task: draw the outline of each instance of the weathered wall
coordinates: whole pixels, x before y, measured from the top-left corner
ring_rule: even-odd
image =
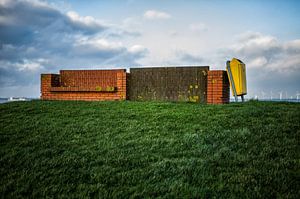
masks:
[[[41,100],[86,100],[90,101],[113,100],[144,100],[175,101],[187,101],[212,104],[220,104],[229,103],[229,83],[226,71],[218,70],[209,71],[209,67],[162,67],[158,68],[134,68],[130,69],[130,73],[126,73],[125,69],[115,70],[61,70],[59,74],[41,74]]]
[[[41,74],[41,99],[46,100],[86,100],[90,101],[113,100],[126,100],[126,70],[123,69],[119,70],[64,70],[60,71],[60,74]]]
[[[128,91],[130,100],[148,100],[171,101],[188,101],[206,103],[207,78],[208,66],[203,67],[170,67],[148,68],[131,68],[130,70],[129,87]]]

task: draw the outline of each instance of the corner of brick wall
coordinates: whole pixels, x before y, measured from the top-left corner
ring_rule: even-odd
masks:
[[[222,70],[210,70],[212,71],[208,71],[207,82],[207,103],[210,104],[222,104],[229,103],[230,95],[230,86],[227,74],[227,72]]]
[[[41,74],[41,99],[44,100],[49,100],[53,97],[52,96],[50,89],[53,86],[59,86],[60,82],[60,75],[56,74]]]

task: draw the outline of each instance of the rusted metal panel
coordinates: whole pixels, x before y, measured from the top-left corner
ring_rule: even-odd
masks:
[[[129,100],[142,100],[149,101],[147,100],[170,101],[188,101],[204,103],[206,102],[207,74],[209,67],[207,66],[196,66],[194,67],[174,67],[132,68],[130,70]]]

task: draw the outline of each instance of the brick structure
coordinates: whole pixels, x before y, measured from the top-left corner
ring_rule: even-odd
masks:
[[[207,84],[207,103],[210,104],[220,104],[229,103],[230,93],[230,86],[227,74],[227,72],[222,70],[211,70],[213,71],[208,71]]]
[[[59,74],[41,74],[41,100],[79,100],[92,101],[115,100],[126,100],[124,99],[136,100],[140,95],[147,100],[157,100],[178,101],[182,98],[186,101],[191,101],[212,104],[220,104],[229,103],[229,83],[226,71],[218,70],[209,71],[208,67],[174,68],[149,69],[144,70],[149,73],[139,76],[137,73],[126,73],[126,69],[110,70],[61,70]],[[140,94],[142,90],[143,95],[135,93],[137,88]]]
[[[114,100],[126,100],[126,69],[120,69],[118,70],[61,70],[59,74],[41,74],[41,100],[82,100],[91,101]]]

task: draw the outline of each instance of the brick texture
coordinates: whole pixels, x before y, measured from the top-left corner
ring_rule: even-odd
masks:
[[[210,104],[222,104],[229,103],[230,95],[230,86],[227,74],[227,72],[222,70],[210,70],[212,71],[208,71],[207,84],[207,103]]]
[[[123,68],[118,70],[61,70],[59,74],[41,74],[41,100],[77,100],[94,101],[117,100],[124,100],[129,99],[133,96],[129,96],[129,88],[133,86],[131,79],[132,74],[128,73]],[[227,72],[222,70],[212,70],[207,72],[207,81],[205,80],[207,83],[203,91],[206,95],[206,102],[209,104],[220,104],[229,103],[230,93],[230,87]],[[170,92],[174,92],[173,91],[170,87]]]
[[[121,69],[119,70],[61,70],[59,74],[41,74],[41,100],[78,100],[93,101],[116,100],[126,100],[126,70]]]

